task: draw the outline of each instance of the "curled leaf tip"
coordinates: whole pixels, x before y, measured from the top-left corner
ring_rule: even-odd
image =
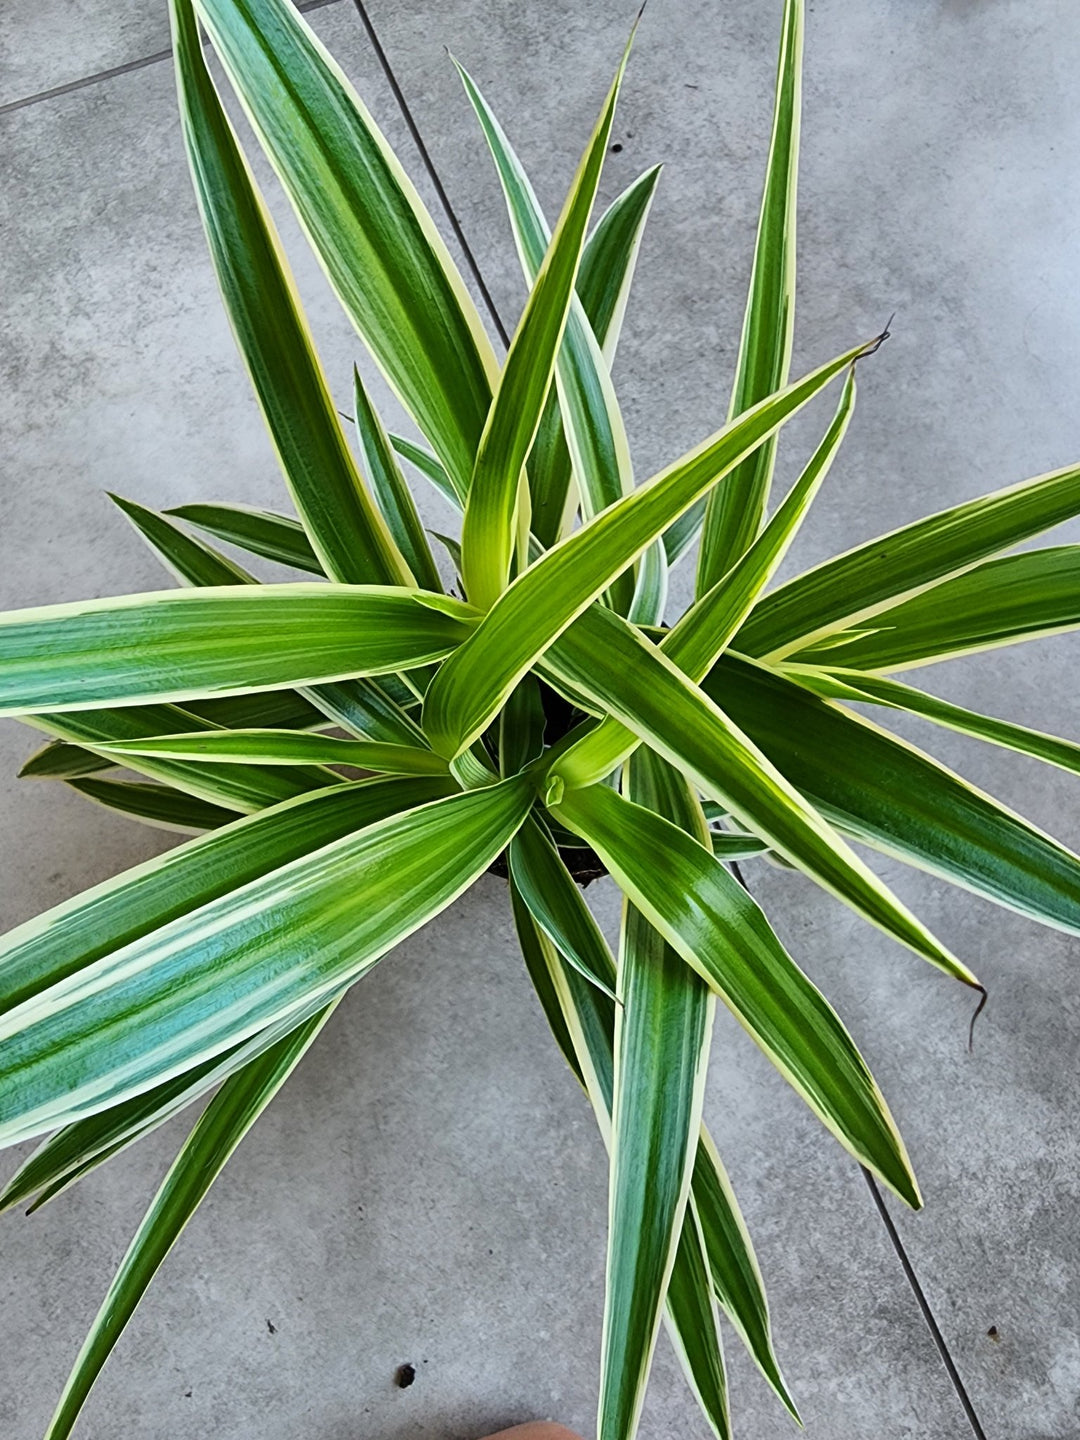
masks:
[[[565,789],[565,783],[561,776],[553,775],[546,780],[544,792],[544,804],[548,809],[559,805],[564,797]]]
[[[891,328],[896,312],[894,311],[880,334],[876,337],[855,357],[856,361],[876,353],[891,336]]]
[[[975,1024],[986,1005],[988,998],[988,990],[982,985],[978,983],[975,987],[980,993],[980,998],[971,1018],[969,1026],[968,1053],[973,1053],[973,1040]]]

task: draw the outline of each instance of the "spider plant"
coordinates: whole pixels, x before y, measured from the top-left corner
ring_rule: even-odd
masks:
[[[1,1203],[43,1203],[213,1089],[131,1244],[65,1388],[48,1437],[66,1437],[105,1359],[163,1258],[227,1159],[304,1054],[349,986],[492,868],[505,874],[523,959],[556,1041],[592,1103],[610,1156],[610,1211],[598,1426],[599,1440],[630,1440],[662,1321],[714,1434],[730,1433],[720,1314],[795,1417],[774,1351],[762,1278],[735,1197],[701,1114],[714,1005],[723,1002],[842,1146],[913,1208],[922,1201],[888,1105],[840,1019],[783,946],[729,862],[766,854],[793,866],[947,976],[978,989],[976,977],[896,898],[851,846],[855,840],[1071,933],[1080,931],[1080,859],[849,703],[909,713],[1076,772],[1080,745],[963,709],[894,678],[892,673],[1080,625],[1080,546],[1006,552],[1080,511],[1080,466],[1059,471],[930,516],[769,588],[836,455],[856,405],[856,366],[884,337],[855,337],[847,352],[791,380],[803,0],[786,0],[766,180],[729,414],[713,435],[637,484],[610,369],[658,170],[647,171],[590,223],[627,57],[622,58],[554,229],[550,227],[508,138],[469,74],[460,75],[501,181],[529,298],[501,363],[430,214],[346,79],[288,0],[171,0],[179,104],[194,184],[224,301],[297,513],[199,501],[165,514],[117,502],[183,587],[0,616],[0,709],[52,737],[22,773],[62,780],[103,804],[195,837],[9,933],[0,952],[0,1140],[49,1135],[6,1185]],[[273,225],[205,63],[200,24],[361,340],[423,438],[388,435],[358,375],[351,428],[339,418]],[[830,385],[836,413],[780,504],[770,498],[778,431]],[[461,513],[460,539],[446,541],[458,577],[445,583],[406,479],[406,466]],[[612,955],[577,882],[606,871],[625,896],[618,955]],[[697,547],[695,601],[664,628],[667,571]],[[291,566],[306,578],[265,585],[202,536]]]

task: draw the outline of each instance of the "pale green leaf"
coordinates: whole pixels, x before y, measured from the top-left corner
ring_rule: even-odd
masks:
[[[463,578],[469,599],[481,609],[488,609],[507,585],[514,542],[521,476],[541,418],[567,320],[576,303],[574,290],[586,230],[601,173],[619,89],[629,55],[628,45],[576,174],[546,253],[536,268],[529,296],[509,350],[480,443],[468,495],[462,536]]]
[[[490,610],[469,643],[441,669],[426,697],[423,726],[434,747],[451,758],[480,734],[522,674],[531,668],[541,654],[663,530],[768,434],[778,428],[866,349],[864,345],[819,368],[780,394],[768,398],[554,547],[518,577]]]

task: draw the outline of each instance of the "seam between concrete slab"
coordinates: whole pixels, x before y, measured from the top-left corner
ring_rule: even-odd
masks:
[[[171,47],[39,92],[0,104],[0,116],[84,89],[139,70],[172,58]],[[301,13],[306,13],[337,3],[339,0],[304,0],[297,6]]]
[[[454,209],[363,0],[353,0],[378,62],[386,77],[427,172],[461,247],[493,321],[504,343],[509,347],[509,337]],[[872,1175],[860,1166],[872,1196],[875,1207],[960,1405],[976,1440],[988,1440],[942,1333],[899,1234]],[[730,868],[744,889],[750,890],[737,865],[733,863]]]
[[[908,1254],[878,1186],[870,1172],[864,1167],[860,1167],[873,1198],[874,1203],[936,1348],[976,1440],[988,1440],[950,1351],[923,1290]]]
[[[510,338],[492,297],[455,211],[431,157],[414,117],[364,4],[362,0],[354,0],[354,4],[367,34],[378,62],[387,80],[427,172],[462,250],[485,305],[505,347],[509,350]]]

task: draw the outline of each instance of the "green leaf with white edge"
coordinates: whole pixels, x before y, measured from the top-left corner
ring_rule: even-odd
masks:
[[[610,1143],[610,1115],[614,1082],[615,1004],[607,992],[588,982],[566,962],[538,925],[511,881],[515,921],[526,966],[555,1037],[570,1066],[592,1102],[605,1143]],[[756,1257],[730,1184],[704,1126],[699,1140],[692,1184],[692,1201],[701,1216],[709,1268],[717,1296],[758,1365],[787,1408],[797,1417],[797,1412],[780,1375],[773,1350],[767,1304]],[[695,1356],[708,1337],[697,1328],[685,1338],[673,1337],[680,1354]],[[615,966],[609,955],[606,979],[610,987],[616,983]],[[678,1271],[682,1262],[677,1256],[672,1285],[684,1288]],[[715,1393],[706,1371],[701,1378],[701,1390]],[[711,1419],[719,1407],[714,1402],[706,1412]],[[698,1302],[698,1320],[705,1308]],[[669,1305],[673,1303],[669,1284]]]
[[[255,690],[285,688],[412,668],[448,655],[474,628],[475,611],[441,596],[453,613],[418,603],[416,590],[298,582],[280,585],[220,587],[92,600],[0,614],[0,714],[20,715],[243,693]]]
[[[379,681],[372,679],[352,679],[306,688],[304,694],[324,717],[357,737],[390,744],[427,745],[421,728],[386,691],[396,676],[386,675]]]
[[[212,700],[203,704],[221,707],[233,706],[233,716],[246,703],[257,719],[259,705],[297,705],[342,727],[363,738],[394,744],[426,743],[419,728],[384,690],[371,679],[351,679],[324,686],[306,688],[305,696],[273,696],[273,692],[227,700]],[[164,515],[132,502],[124,502],[127,515],[172,573],[186,583],[201,587],[218,585],[258,583],[255,577],[205,544],[194,540]],[[383,685],[396,683],[393,675],[384,676]],[[230,723],[219,717],[216,723]],[[242,723],[236,728],[252,728]]]
[[[219,763],[255,763],[269,765],[346,765],[364,770],[401,775],[448,775],[447,762],[427,748],[344,739],[326,735],[267,729],[243,730],[224,730],[152,737],[137,741],[112,742],[99,747],[101,753],[121,758],[129,754],[204,760]]]
[[[500,715],[498,752],[501,774],[505,777],[518,773],[543,754],[546,719],[539,683],[534,676],[526,676],[515,689]]]
[[[0,1192],[0,1213],[38,1196],[27,1213],[32,1213],[98,1167],[181,1112],[238,1067],[233,1059],[243,1047],[239,1047],[121,1104],[59,1129],[42,1142],[24,1161]]]
[[[444,500],[459,512],[463,512],[467,487],[455,485],[454,481],[435,456],[423,447],[401,436],[391,434],[388,439],[396,453],[413,465],[434,487]]]
[[[310,729],[327,728],[327,719],[319,710],[297,694],[285,690],[217,700],[192,701],[185,708],[192,714],[222,728],[271,728]]]
[[[309,792],[324,785],[338,783],[330,772],[305,768],[283,769],[251,766],[215,766],[183,761],[130,757],[125,767],[214,804],[245,814]],[[150,706],[133,705],[112,709],[98,709],[60,714],[50,713],[26,717],[27,725],[94,752],[98,743],[138,739],[155,734],[214,729],[212,723],[185,709],[168,705]]]
[[[323,575],[323,569],[300,522],[288,516],[240,505],[211,502],[200,502],[177,506],[164,511],[166,515],[177,517],[222,540],[255,555],[317,575]]]
[[[66,779],[75,778],[113,768],[118,762],[65,741],[54,740],[37,750],[23,765],[18,772],[18,778]]]
[[[0,1143],[10,1144],[116,1104],[278,1024],[291,1027],[361,977],[389,950],[454,901],[501,853],[528,812],[534,794],[529,780],[521,777],[438,800],[378,822],[277,868],[102,957],[9,1010],[0,1021]]]
[[[100,805],[157,828],[188,834],[197,834],[227,824],[236,818],[234,812],[168,786],[160,784],[84,776],[68,779],[65,783],[82,795]]]
[[[457,791],[449,782],[396,780],[343,787],[295,810],[288,807],[174,851],[99,888],[93,909],[71,901],[68,924],[8,959],[6,1009],[67,971],[62,967],[87,963],[119,940],[128,939],[282,862],[384,817]],[[59,1129],[28,1158],[0,1193],[0,1210],[9,1208],[41,1190],[35,1209],[111,1157],[166,1122],[261,1051],[258,1036],[146,1092]],[[50,955],[62,957],[61,969],[50,969]]]
[[[722,1340],[704,1243],[692,1199],[687,1206],[667,1291],[668,1331],[684,1374],[713,1433],[717,1440],[730,1440],[731,1430]]]
[[[510,872],[517,890],[536,922],[557,948],[564,959],[589,981],[614,998],[610,977],[613,965],[606,941],[574,880],[555,847],[535,817],[530,817],[516,834],[509,849]]]
[[[754,901],[703,845],[660,816],[617,795],[605,785],[566,791],[555,812],[560,820],[583,835],[602,858],[622,890],[688,963],[708,982],[764,1052],[841,1143],[913,1208],[922,1204],[906,1152],[884,1100],[850,1036],[827,1001],[787,954]]]
[[[597,222],[585,245],[577,285],[578,296],[609,368],[614,360],[646,222],[663,166],[655,165],[632,182],[612,203]]]
[[[780,394],[768,398],[556,545],[515,579],[485,617],[472,639],[441,669],[426,696],[423,725],[434,747],[451,758],[480,734],[499,709],[515,683],[574,620],[685,510],[769,433],[778,428],[869,347],[863,345],[818,368]]]
[[[536,435],[568,318],[575,302],[575,285],[588,223],[605,156],[618,93],[629,55],[628,44],[570,189],[550,243],[531,284],[530,293],[507,355],[480,443],[467,499],[462,537],[464,583],[471,602],[487,610],[507,585],[515,538],[515,526],[523,468]]]
[[[201,587],[217,585],[256,583],[253,577],[240,566],[197,538],[186,534],[167,517],[136,502],[108,491],[109,497],[126,516],[172,575],[183,583]]]
[[[178,1154],[126,1252],[77,1359],[45,1436],[45,1440],[67,1440],[96,1378],[160,1266],[236,1147],[286,1080],[323,1027],[334,1006],[329,1006],[228,1079],[211,1101]]]
[[[660,644],[670,661],[696,681],[700,680],[727,646],[783,560],[842,443],[852,416],[856,395],[854,366],[848,376],[833,420],[804,470],[755,540],[724,574],[689,608]]]
[[[357,95],[305,20],[287,0],[199,0],[199,13],[232,84],[344,308],[390,384],[462,491],[466,490],[498,373],[494,353],[463,281],[418,193]]]
[[[443,588],[413,497],[399,466],[387,434],[364,386],[358,369],[354,368],[354,410],[357,436],[367,477],[386,523],[413,576],[422,589],[438,592]]]
[[[657,166],[646,172],[615,200],[596,225],[584,246],[576,289],[607,368],[612,364],[648,209],[661,168]],[[579,490],[573,481],[571,459],[565,436],[557,388],[549,393],[528,466],[532,508],[531,530],[544,548],[550,547],[571,524],[580,502]]]
[[[633,489],[633,475],[625,429],[607,364],[581,301],[571,288],[563,338],[557,352],[556,383],[563,430],[586,519]],[[547,223],[531,185],[503,129],[468,73],[458,64],[458,71],[485,135],[501,181],[526,282],[532,289],[537,283],[551,239]],[[558,536],[551,523],[562,518],[566,493],[565,473],[558,467],[553,475],[542,468],[538,475],[529,474],[533,503],[545,518],[544,532],[549,542]],[[591,143],[597,177],[609,134],[619,79],[615,80],[604,118]],[[628,612],[634,593],[634,576],[625,573],[614,582],[609,602],[622,613]],[[551,436],[545,457],[558,466],[558,445]],[[578,239],[582,244],[585,229],[582,225]]]
[[[889,609],[878,612],[863,634],[845,641],[842,635],[833,636],[826,653],[824,641],[799,651],[791,657],[801,662],[870,671],[907,670],[951,658],[1070,631],[1080,626],[1080,545],[1065,545],[987,560],[962,574],[943,581]]]
[[[663,539],[658,539],[645,551],[640,563],[633,597],[628,612],[628,617],[634,624],[655,625],[662,621],[667,602],[668,588],[668,564]]]
[[[1042,922],[1073,933],[1080,933],[1080,857],[922,752],[860,716],[819,698],[791,679],[728,652],[705,682],[705,689],[723,698],[724,708],[770,760],[833,823],[858,840]]]
[[[607,990],[592,985],[567,963],[536,922],[511,880],[513,912],[523,958],[555,1038],[573,1072],[591,1099],[605,1143],[610,1146],[614,1064],[615,1003]],[[667,1291],[666,1322],[674,1347],[705,1417],[721,1440],[726,1438],[726,1390],[722,1353],[709,1284],[709,1270],[726,1269],[728,1262],[720,1255],[706,1259],[701,1252],[701,1236],[687,1207]],[[608,955],[608,981],[615,983],[615,964]]]
[[[519,947],[529,976],[558,1046],[575,1077],[588,1093],[589,1089],[577,1058],[576,1046],[565,1017],[563,1004],[558,992],[558,976],[566,969],[551,942],[538,925],[511,877],[510,882],[511,906]],[[615,984],[614,966],[612,962],[611,984]]]
[[[544,668],[576,685],[636,736],[675,765],[709,797],[727,806],[743,825],[860,914],[948,974],[974,986],[976,978],[899,902],[825,819],[711,697],[697,688],[660,652],[617,615],[596,607],[586,613],[545,657]],[[548,785],[571,787],[576,783],[572,750],[555,761]]]
[[[849,372],[834,419],[803,472],[751,547],[720,580],[685,612],[676,625],[659,636],[659,647],[677,668],[698,683],[725,648],[783,558],[830,467],[849,425],[855,399],[855,367]],[[575,749],[572,763],[579,774],[591,773],[597,778],[609,772],[628,749],[629,732],[611,716]],[[650,623],[650,616],[632,613],[630,618],[643,625]]]
[[[729,414],[733,417],[788,383],[794,323],[796,202],[800,121],[804,0],[786,0],[779,58],[772,133],[748,299]],[[710,495],[704,519],[697,577],[697,596],[705,594],[738,561],[755,538],[766,509],[775,461],[776,440],[771,437],[732,473],[727,484]]]
[[[923,590],[1080,513],[1080,466],[1071,466],[945,510],[873,539],[794,578],[764,597],[741,628],[734,648],[748,656],[780,660],[820,639],[866,622],[869,629],[876,615]]]
[[[0,1015],[5,1013],[138,939],[310,853],[398,813],[457,792],[452,781],[434,778],[382,780],[343,784],[294,799],[179,846],[94,887],[14,929],[0,939]]]
[[[411,584],[413,578],[362,481],[345,440],[277,234],[205,65],[193,0],[170,0],[179,107],[193,181],[224,303],[296,508],[323,569],[332,579],[345,583]]]
[[[970,710],[897,681],[856,671],[825,672],[813,667],[791,663],[781,667],[782,672],[824,697],[879,705],[908,712],[945,727],[1039,759],[1073,773],[1080,773],[1080,743],[1055,736]]]
[[[746,832],[733,832],[710,830],[710,842],[713,854],[723,861],[738,860],[768,853],[770,849],[769,845],[755,836]]]
[[[709,1132],[703,1126],[698,1146],[692,1181],[692,1203],[700,1228],[714,1289],[722,1309],[770,1385],[798,1425],[801,1419],[780,1370],[772,1342],[770,1314],[762,1276],[748,1231],[727,1174]]]
[[[634,905],[624,903],[619,955],[609,1193],[609,1222],[597,1440],[630,1440],[636,1432],[669,1280],[684,1223],[702,1107],[716,999],[709,986],[680,956]],[[629,797],[705,838],[705,820],[681,776],[646,752],[631,763],[625,779]]]

